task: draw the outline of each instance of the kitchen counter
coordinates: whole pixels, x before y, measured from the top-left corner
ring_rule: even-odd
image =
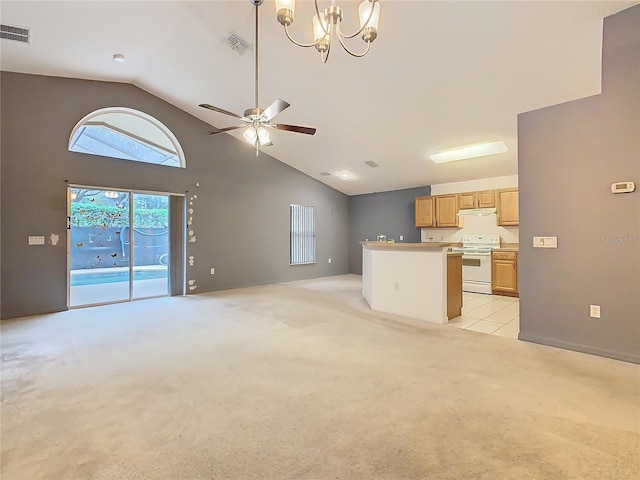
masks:
[[[412,243],[396,242],[396,243],[372,241],[364,242],[365,241],[359,243],[365,248],[398,250],[403,249],[436,249],[440,250],[443,248],[448,248],[453,244],[446,242],[430,242]]]
[[[363,269],[362,273],[363,295],[372,310],[399,315],[440,324],[448,322],[450,305],[454,316],[460,315],[460,309],[462,301],[462,261],[459,253],[451,253],[447,251],[451,244],[447,242],[399,243],[374,242],[361,242],[363,254]],[[452,301],[447,301],[450,289]],[[448,269],[449,262],[453,266]],[[454,286],[449,288],[449,282]]]
[[[505,244],[505,245],[495,249],[492,251],[501,252],[519,252],[519,245],[517,244]]]

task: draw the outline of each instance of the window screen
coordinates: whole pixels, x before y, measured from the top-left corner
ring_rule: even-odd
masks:
[[[315,223],[315,207],[311,206],[290,205],[290,265],[311,264],[316,263],[316,246]]]

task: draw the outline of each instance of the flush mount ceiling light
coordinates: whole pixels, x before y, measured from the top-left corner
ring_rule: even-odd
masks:
[[[503,141],[491,141],[493,142],[488,142],[461,147],[440,152],[430,155],[430,159],[435,163],[443,163],[484,156],[507,152],[508,149]]]
[[[352,34],[344,34],[341,29],[341,22],[343,18],[343,9],[336,4],[336,0],[331,0],[331,4],[321,11],[318,5],[318,1],[314,0],[316,14],[312,19],[312,24],[314,35],[314,42],[307,44],[298,42],[291,37],[288,27],[294,22],[295,0],[276,0],[277,21],[283,26],[287,38],[293,43],[301,47],[315,47],[320,54],[322,62],[326,64],[330,51],[333,37],[335,36],[345,51],[355,57],[364,57],[369,51],[370,45],[377,37],[380,9],[379,0],[363,0],[358,9],[360,24],[359,30]],[[362,53],[354,53],[345,45],[344,40],[353,38],[359,35],[366,44],[366,50]]]
[[[341,176],[342,179],[349,179],[350,177],[351,176],[347,173],[342,173]]]
[[[124,62],[125,60],[125,56],[122,54],[114,54],[113,57],[113,61],[120,63]]]

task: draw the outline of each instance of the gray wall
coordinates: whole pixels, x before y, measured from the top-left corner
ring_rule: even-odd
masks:
[[[359,242],[366,239],[375,240],[378,235],[386,235],[388,239],[392,238],[399,243],[399,236],[403,234],[404,242],[421,242],[421,230],[415,227],[414,200],[416,196],[430,196],[431,186],[422,187],[354,196],[349,197],[349,272],[355,274],[362,274],[362,248]]]
[[[132,85],[20,74],[3,72],[1,77],[2,233],[2,318],[66,310],[66,179],[75,184],[156,191],[195,194],[193,224],[197,242],[187,244],[187,254],[195,256],[195,267],[187,267],[187,278],[195,280],[198,293],[244,286],[348,273],[348,197],[262,153],[256,158],[251,148],[228,135],[206,136],[203,132],[211,127],[164,101]],[[111,106],[125,106],[148,113],[170,128],[183,146],[188,168],[179,169],[69,152],[66,147],[71,130],[82,117],[94,110]],[[291,203],[316,205],[317,231],[317,265],[289,267],[289,207]],[[59,245],[27,246],[27,235],[47,235],[58,233],[61,239]],[[210,276],[210,267],[216,267],[216,275]]]
[[[520,338],[526,340],[640,363],[640,192],[613,195],[610,191],[611,182],[630,180],[640,184],[640,6],[636,6],[604,20],[603,91],[600,95],[523,114],[518,117],[520,211]],[[533,235],[558,235],[558,249],[532,249]],[[601,305],[602,319],[589,318],[589,304]]]

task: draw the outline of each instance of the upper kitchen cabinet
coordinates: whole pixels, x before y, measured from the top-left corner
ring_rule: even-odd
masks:
[[[518,188],[510,188],[508,189],[504,189],[496,190],[496,203],[497,209],[498,225],[505,226],[515,226],[519,225],[519,212],[518,205],[519,203]]]
[[[496,206],[496,190],[487,190],[483,191],[476,192],[477,200],[477,208],[492,208]]]
[[[458,194],[458,206],[460,210],[477,208],[477,192],[467,192]]]
[[[435,197],[435,226],[442,227],[458,227],[458,195],[454,194],[452,195],[443,195]]]
[[[470,192],[458,193],[458,206],[459,210],[481,208],[490,208],[495,207],[495,190],[488,190],[484,191]]]
[[[428,196],[424,197],[415,197],[415,227],[420,228],[433,227],[435,223],[434,220],[434,197]]]

